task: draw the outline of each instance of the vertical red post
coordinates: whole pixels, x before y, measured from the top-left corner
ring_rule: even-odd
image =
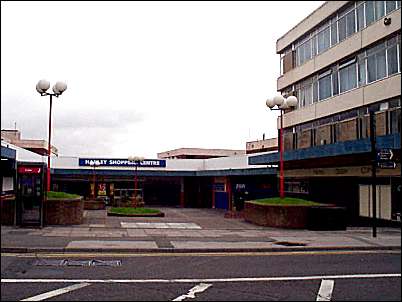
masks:
[[[280,197],[282,200],[285,196],[284,191],[284,170],[283,153],[284,149],[283,138],[283,111],[281,108],[280,124],[281,122],[280,129],[280,143],[279,141],[280,147]]]
[[[183,208],[185,207],[185,201],[184,184],[184,177],[181,177],[180,192],[180,207]]]
[[[136,160],[135,162],[135,184],[133,198],[132,204],[133,208],[135,206],[137,191],[138,186],[137,171],[137,166],[138,162]]]
[[[48,160],[47,177],[47,192],[49,192],[51,187],[50,184],[50,166],[51,148],[51,121],[52,103],[52,96],[50,93],[50,102],[49,119],[49,130],[48,147]]]
[[[96,193],[94,192],[96,192],[96,188],[95,175],[95,166],[94,164],[93,171],[93,189],[92,193],[93,199],[94,201],[96,197],[95,198]]]

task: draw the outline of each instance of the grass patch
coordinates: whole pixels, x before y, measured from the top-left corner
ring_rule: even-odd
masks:
[[[122,207],[113,207],[109,209],[110,214],[111,213],[120,214],[157,214],[161,213],[160,211],[156,209],[152,209],[139,207],[140,208]]]
[[[256,204],[267,205],[293,205],[318,206],[323,204],[307,200],[297,198],[285,197],[286,198],[282,199],[279,197],[275,197],[273,198],[269,198],[253,200],[251,202]]]
[[[47,198],[50,199],[75,199],[81,197],[80,195],[67,193],[63,192],[60,192],[51,191],[47,192]]]

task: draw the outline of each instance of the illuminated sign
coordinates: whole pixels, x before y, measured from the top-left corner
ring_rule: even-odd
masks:
[[[127,159],[109,159],[79,158],[79,166],[84,166],[97,167],[103,166],[132,167],[136,167],[134,166],[143,167],[166,167],[166,160],[154,159],[145,159],[141,161],[137,162],[138,161],[130,161]]]

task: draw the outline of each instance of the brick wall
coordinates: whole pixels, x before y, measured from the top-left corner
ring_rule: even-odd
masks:
[[[44,225],[62,225],[81,224],[83,221],[83,217],[84,203],[81,197],[77,199],[55,199],[47,200],[44,205]]]
[[[1,197],[1,225],[13,225],[14,223],[15,203],[15,196],[9,196],[5,197]]]
[[[244,216],[246,221],[259,225],[264,226],[274,227],[291,228],[306,228],[307,224],[307,213],[310,206],[276,205],[259,205],[249,202],[245,202]]]

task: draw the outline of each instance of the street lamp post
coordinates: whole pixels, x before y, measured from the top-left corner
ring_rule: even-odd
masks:
[[[49,95],[50,97],[49,121],[49,128],[48,149],[48,159],[47,180],[47,192],[51,191],[50,190],[50,168],[51,146],[51,122],[52,102],[52,98],[53,96],[58,97],[67,89],[67,85],[63,82],[58,82],[52,87],[53,93],[49,93],[46,91],[50,88],[50,84],[51,83],[46,80],[41,80],[36,84],[36,89],[41,96],[45,96]]]
[[[94,201],[96,197],[96,179],[95,168],[100,165],[100,162],[97,160],[91,160],[90,162],[90,166],[93,167],[93,188],[92,197]]]
[[[144,160],[144,158],[143,157],[135,156],[130,156],[129,155],[128,160],[134,162],[135,166],[135,178],[134,191],[132,205],[134,207],[136,197],[137,193],[138,185],[138,180],[137,169],[140,162]]]
[[[284,171],[283,154],[284,150],[283,137],[283,112],[284,110],[292,107],[296,107],[297,103],[297,98],[294,96],[290,96],[285,99],[282,95],[278,95],[272,98],[266,100],[266,105],[272,110],[280,110],[281,113],[280,118],[279,144],[280,158],[280,197],[282,200],[285,196],[284,191]],[[277,108],[273,107],[277,106]]]

